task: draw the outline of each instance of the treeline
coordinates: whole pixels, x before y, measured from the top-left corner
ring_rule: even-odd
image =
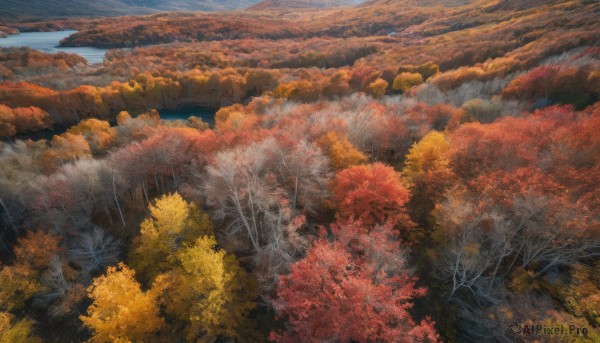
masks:
[[[65,53],[49,54],[39,51],[27,48],[7,48],[0,50],[0,80],[4,81],[15,80],[24,77],[50,73],[55,74],[66,72],[74,67],[87,64],[86,60],[82,57],[78,55]]]
[[[300,37],[302,33],[301,29],[288,20],[282,19],[238,15],[173,12],[144,16],[130,17],[119,20],[109,19],[104,22],[98,22],[90,28],[82,30],[68,37],[61,42],[61,46],[93,46],[107,48],[115,48],[139,46],[162,43],[224,40],[250,38],[277,39]]]
[[[110,85],[102,87],[82,86],[70,90],[58,91],[25,82],[0,84],[0,103],[11,108],[35,107],[50,115],[54,123],[61,125],[77,123],[81,119],[91,117],[113,120],[119,112],[124,110],[137,114],[153,109],[174,109],[180,107],[203,106],[216,108],[246,101],[255,96],[269,94],[276,98],[302,102],[314,102],[324,98],[332,99],[347,96],[356,92],[363,92],[378,97],[412,91],[417,96],[435,91],[463,93],[463,100],[453,101],[444,98],[438,102],[450,102],[459,107],[467,106],[469,114],[481,121],[489,122],[500,109],[497,100],[491,101],[493,95],[501,94],[505,100],[517,100],[533,109],[554,104],[571,104],[582,109],[598,100],[598,77],[600,70],[600,57],[596,48],[581,48],[553,58],[517,78],[516,72],[520,70],[519,62],[509,58],[495,60],[478,67],[462,68],[441,74],[437,65],[431,62],[416,66],[408,65],[380,70],[370,67],[360,67],[320,70],[315,68],[307,69],[295,69],[231,68],[203,71],[196,69],[180,72],[140,72],[133,78],[126,82],[113,81]],[[17,124],[27,113],[16,115],[4,111],[0,121],[6,127],[4,136],[45,128],[49,124],[30,125]],[[479,100],[473,87],[484,87],[477,83],[485,82],[496,88]],[[38,120],[32,117],[31,122]]]

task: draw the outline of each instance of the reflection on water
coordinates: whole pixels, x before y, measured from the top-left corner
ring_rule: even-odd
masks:
[[[168,120],[187,120],[190,116],[194,116],[199,118],[208,123],[210,127],[213,127],[215,122],[214,116],[216,112],[216,109],[204,108],[201,107],[197,108],[186,109],[174,110],[164,110],[160,111],[160,115],[161,119]]]
[[[0,38],[0,47],[27,47],[48,53],[54,53],[61,52],[77,54],[85,58],[89,64],[102,63],[105,55],[108,49],[103,49],[92,47],[59,47],[59,42],[77,31],[69,30],[71,31],[41,32],[27,32],[16,35],[11,35],[6,38]]]

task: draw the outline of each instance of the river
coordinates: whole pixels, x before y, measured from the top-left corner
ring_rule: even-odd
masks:
[[[61,52],[77,54],[85,58],[89,64],[102,63],[105,55],[108,49],[103,49],[92,47],[59,47],[59,42],[77,31],[71,30],[69,31],[43,32],[25,32],[18,35],[10,35],[6,38],[0,38],[0,47],[27,47],[48,53],[54,53]]]

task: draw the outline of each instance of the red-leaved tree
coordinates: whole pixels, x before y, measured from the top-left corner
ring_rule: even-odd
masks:
[[[346,342],[437,342],[439,338],[429,317],[417,324],[409,312],[413,299],[426,295],[426,289],[415,287],[416,278],[409,275],[405,270],[399,241],[391,225],[381,226],[372,229],[359,223],[332,225],[331,232],[337,237],[331,243],[323,235],[308,252],[307,257],[293,265],[290,274],[281,278],[277,290],[277,299],[274,304],[280,318],[287,318],[286,331],[272,332],[270,338],[278,342],[321,342],[325,341]]]
[[[359,220],[366,225],[382,224],[388,221],[402,228],[410,228],[414,225],[406,211],[405,206],[410,197],[409,191],[402,185],[401,176],[393,168],[380,163],[356,166],[341,171],[336,175],[333,186],[333,199],[338,207],[339,216],[341,220]]]

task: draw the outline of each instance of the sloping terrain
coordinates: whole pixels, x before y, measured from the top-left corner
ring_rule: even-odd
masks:
[[[326,8],[341,7],[354,6],[363,2],[360,0],[329,0],[325,1],[315,0],[265,0],[251,7],[248,9],[255,10],[280,9],[295,8]]]

